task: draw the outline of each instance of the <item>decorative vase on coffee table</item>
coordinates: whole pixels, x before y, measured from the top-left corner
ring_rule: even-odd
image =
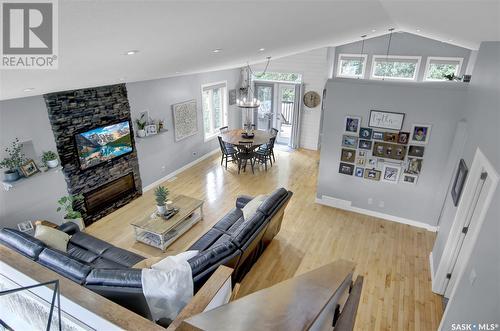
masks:
[[[157,210],[160,215],[164,215],[166,212],[166,206],[164,205],[162,206],[157,206]]]

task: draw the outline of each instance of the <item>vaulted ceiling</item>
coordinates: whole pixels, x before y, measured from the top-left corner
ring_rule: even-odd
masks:
[[[340,45],[358,40],[360,35],[368,33],[369,37],[385,34],[390,27],[476,50],[481,41],[500,40],[500,0],[489,1],[475,0],[434,1],[388,0],[332,1],[207,1],[59,1],[59,70],[0,70],[0,99],[16,98],[56,91],[109,84],[124,81],[130,82],[241,66],[247,62],[261,62],[267,56],[280,57],[320,47]],[[137,54],[130,56],[123,55],[130,50],[140,50]],[[217,54],[213,49],[222,49]],[[29,92],[24,92],[28,88],[34,88]]]

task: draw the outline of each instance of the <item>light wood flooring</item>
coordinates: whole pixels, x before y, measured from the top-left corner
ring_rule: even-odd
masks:
[[[281,186],[295,192],[286,210],[281,231],[243,280],[238,295],[242,296],[339,259],[346,259],[356,263],[355,273],[364,275],[365,279],[355,330],[437,330],[442,313],[441,297],[432,293],[428,257],[435,239],[435,234],[422,229],[316,204],[315,199],[319,153],[305,150],[290,152],[276,151],[277,163],[265,173],[263,166],[254,176],[250,170],[238,175],[236,165],[229,165],[228,171],[220,166],[219,155],[208,158],[178,175],[176,179],[164,183],[172,193],[184,194],[204,200],[204,219],[180,238],[164,253],[157,249],[135,242],[130,222],[154,211],[153,191],[149,191],[131,203],[88,227],[87,232],[120,247],[134,251],[144,256],[160,256],[185,250],[234,206],[235,198],[240,194],[254,195],[267,193]]]

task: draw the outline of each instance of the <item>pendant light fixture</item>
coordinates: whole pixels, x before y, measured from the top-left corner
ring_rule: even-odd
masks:
[[[389,28],[388,31],[390,32],[389,37],[387,49],[386,55],[386,59],[385,66],[384,75],[382,79],[383,81],[385,78],[388,67],[388,60],[390,49],[392,37],[393,31],[396,29],[394,28]]]

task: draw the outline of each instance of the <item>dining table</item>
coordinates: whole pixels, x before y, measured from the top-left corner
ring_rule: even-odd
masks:
[[[262,145],[268,143],[273,134],[270,132],[262,130],[254,130],[250,132],[254,134],[254,136],[250,138],[244,138],[243,134],[246,130],[239,128],[241,129],[235,129],[226,131],[220,134],[224,142],[234,145],[239,145],[243,142],[247,143],[251,143],[254,148]]]

